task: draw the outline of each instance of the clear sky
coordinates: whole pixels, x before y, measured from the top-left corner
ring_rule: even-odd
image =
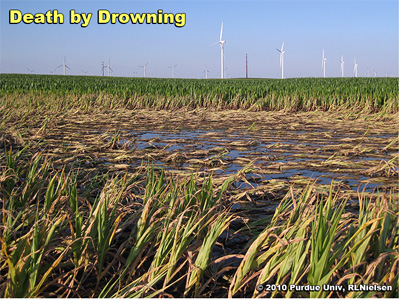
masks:
[[[245,55],[248,53],[249,77],[280,78],[279,54],[276,50],[285,42],[285,77],[322,77],[322,49],[326,49],[326,77],[340,77],[340,57],[344,57],[344,76],[353,76],[354,58],[358,63],[358,77],[376,72],[378,76],[399,76],[399,3],[393,0],[363,1],[320,0],[310,1],[195,1],[18,1],[1,1],[0,73],[30,73],[27,69],[34,70],[33,74],[49,74],[62,63],[65,55],[68,67],[67,74],[78,75],[101,75],[101,61],[111,62],[112,76],[143,76],[143,68],[138,67],[147,63],[147,77],[172,77],[170,66],[176,65],[175,78],[204,78],[207,65],[209,78],[220,78],[220,45],[209,46],[218,41],[222,22],[224,22],[223,39],[227,41],[224,45],[226,77],[245,77]],[[97,24],[97,11],[101,9],[106,9],[113,13],[156,13],[159,8],[166,13],[186,13],[186,25],[180,28],[170,24]],[[10,9],[17,9],[24,13],[43,13],[55,9],[64,14],[64,24],[9,24],[9,13]],[[78,13],[93,13],[93,17],[86,28],[68,22],[71,8]],[[55,74],[62,74],[62,68],[57,68]]]

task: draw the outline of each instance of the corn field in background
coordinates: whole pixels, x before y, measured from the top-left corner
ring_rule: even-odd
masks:
[[[89,109],[94,107],[115,108],[144,108],[173,109],[185,107],[191,108],[208,107],[226,109],[277,110],[299,111],[341,109],[354,109],[367,111],[392,113],[398,111],[398,78],[298,78],[281,80],[273,79],[233,79],[225,80],[211,79],[207,80],[183,79],[128,78],[80,76],[31,75],[2,74],[0,82],[0,92],[5,95],[10,94],[18,95],[29,94],[31,100],[38,106],[62,105],[63,110],[69,107],[84,109]],[[48,101],[47,96],[51,96],[53,101]],[[75,101],[66,101],[67,96]],[[14,105],[25,105],[20,102]],[[42,103],[45,98],[47,103]]]

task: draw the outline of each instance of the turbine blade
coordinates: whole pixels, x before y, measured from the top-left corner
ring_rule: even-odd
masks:
[[[281,52],[283,52],[284,44],[284,42],[282,43]]]
[[[223,23],[222,21],[221,28],[220,37],[220,41],[222,41],[222,37],[223,27]]]

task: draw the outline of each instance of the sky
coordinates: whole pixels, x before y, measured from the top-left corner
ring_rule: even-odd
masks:
[[[144,75],[142,66],[147,63],[146,77],[172,77],[172,66],[176,66],[174,74],[175,78],[204,78],[208,69],[208,78],[220,78],[221,52],[218,42],[222,23],[223,27],[225,78],[245,77],[246,53],[248,57],[248,75],[253,78],[281,78],[279,49],[284,41],[284,78],[299,77],[322,77],[322,49],[326,56],[326,77],[340,77],[340,58],[344,58],[344,77],[354,77],[354,59],[358,64],[358,77],[374,76],[399,76],[399,2],[390,0],[373,0],[344,1],[340,0],[288,1],[281,0],[247,1],[100,1],[14,1],[0,0],[0,73],[63,74],[62,62],[66,56],[67,75],[102,75],[102,60],[106,66],[110,60],[111,76],[140,77]],[[173,24],[110,24],[97,24],[97,12],[104,9],[112,13],[156,13],[160,8],[165,13],[186,13],[186,26],[178,27]],[[20,10],[22,14],[42,14],[55,9],[64,15],[64,24],[10,24],[10,10]],[[82,27],[78,24],[70,24],[70,9],[80,13],[93,13],[88,27]]]

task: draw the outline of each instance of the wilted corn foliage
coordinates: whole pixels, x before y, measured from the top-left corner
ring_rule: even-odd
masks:
[[[251,291],[254,297],[349,297],[353,298],[378,296],[383,297],[398,297],[398,259],[399,255],[398,242],[398,204],[385,197],[379,198],[374,202],[370,202],[361,195],[359,201],[360,210],[358,217],[353,214],[345,213],[346,202],[339,199],[331,188],[328,197],[320,197],[311,193],[311,186],[298,197],[292,195],[280,204],[270,222],[250,245],[232,280],[229,291],[229,296],[245,295]],[[391,287],[392,291],[386,293],[373,291],[352,291],[346,288],[347,284],[385,285]],[[294,288],[290,289],[290,285],[299,286],[321,286],[321,291],[300,291]],[[343,286],[344,292],[330,291],[323,291],[323,285]],[[255,284],[267,287],[280,285],[282,288],[266,288],[261,294],[257,289]]]
[[[234,175],[226,180],[215,192],[210,178],[205,179],[203,185],[197,187],[195,178],[182,182],[166,179],[162,171],[158,176],[150,167],[144,182],[137,174],[113,177],[107,180],[95,198],[84,197],[79,174],[65,173],[63,169],[56,172],[51,162],[37,154],[31,157],[25,148],[16,153],[11,149],[1,154],[1,200],[2,204],[1,251],[1,278],[0,291],[2,297],[18,297],[63,296],[76,297],[113,296],[117,297],[150,296],[172,292],[175,296],[196,295],[210,275],[207,271],[213,246],[219,236],[227,227],[232,217],[221,203],[221,198],[225,190],[235,179]],[[177,284],[182,290],[177,289]]]
[[[83,180],[78,171],[66,173],[64,168],[56,169],[52,162],[38,154],[31,155],[28,147],[17,151],[7,148],[1,155],[1,231],[0,292],[2,297],[156,297],[254,296],[319,297],[335,296],[364,297],[378,296],[395,297],[398,293],[398,206],[391,198],[381,197],[371,202],[360,194],[358,215],[346,212],[346,202],[339,198],[332,188],[328,196],[317,195],[311,185],[300,194],[289,193],[265,224],[261,232],[254,228],[250,234],[255,236],[243,249],[242,254],[227,253],[215,255],[215,246],[225,242],[219,238],[236,218],[227,208],[226,191],[237,175],[233,175],[219,186],[214,186],[212,177],[205,178],[200,186],[196,177],[183,181],[169,177],[150,168],[144,178],[140,169],[136,174],[115,176],[101,181],[101,188],[92,198],[86,190],[95,184]],[[256,284],[318,285],[329,284],[376,284],[392,286],[392,292],[386,294],[374,292],[309,292],[289,291],[257,292]]]

